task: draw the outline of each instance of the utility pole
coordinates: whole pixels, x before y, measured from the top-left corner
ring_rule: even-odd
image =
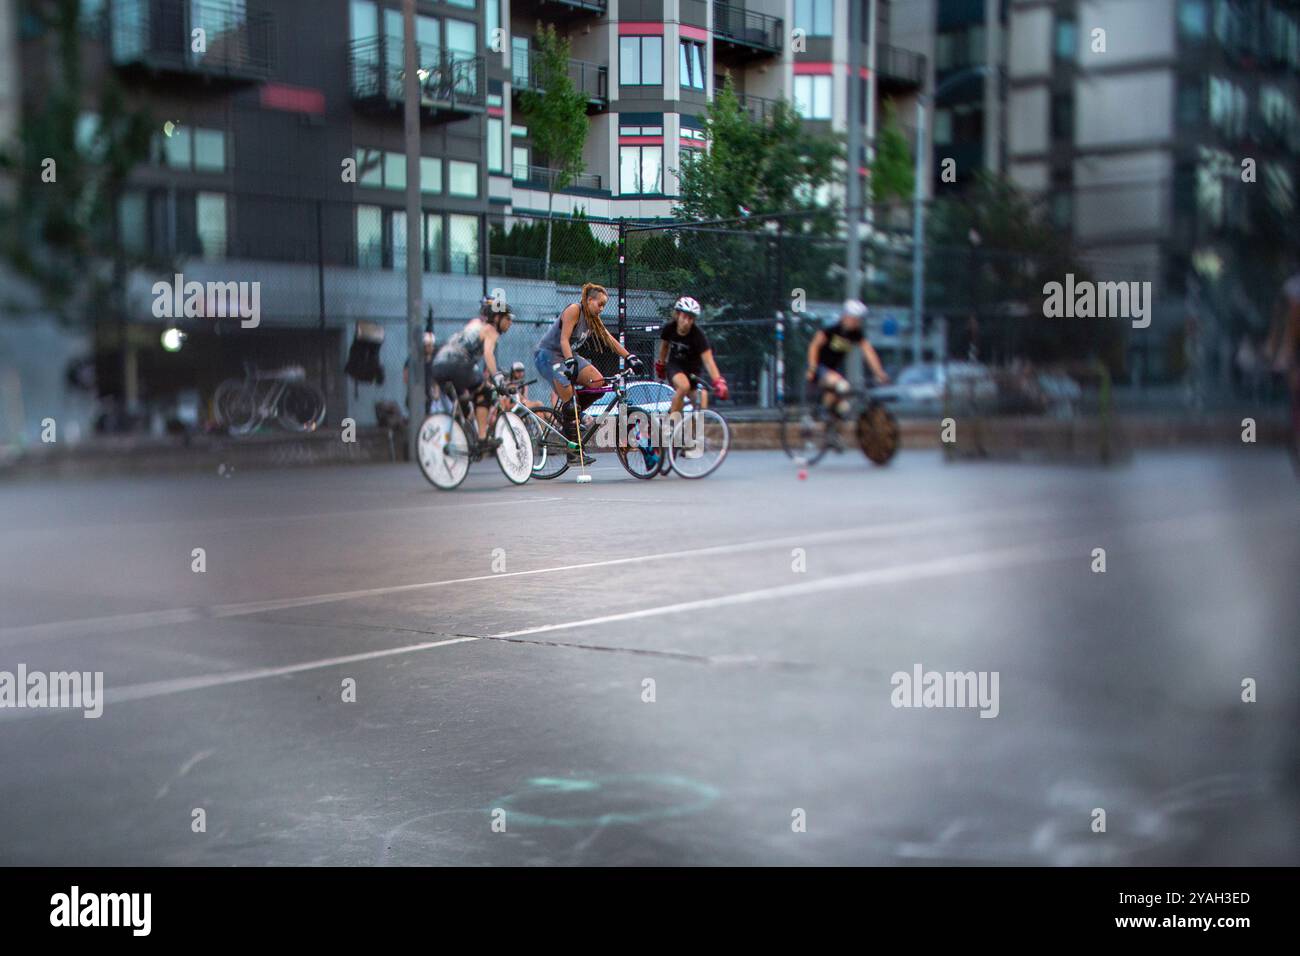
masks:
[[[425,394],[423,386],[423,356],[421,314],[422,282],[422,219],[420,201],[420,82],[416,39],[415,0],[402,0],[404,81],[403,85],[406,168],[406,310],[408,341],[407,399],[409,420],[408,443],[412,460],[416,459],[419,430],[425,416]]]
[[[862,218],[863,196],[861,170],[863,151],[863,86],[861,78],[863,54],[862,26],[867,0],[849,0],[849,67],[847,107],[848,111],[848,144],[846,193],[848,230],[845,269],[845,299],[856,299],[861,297],[861,245],[860,226]]]

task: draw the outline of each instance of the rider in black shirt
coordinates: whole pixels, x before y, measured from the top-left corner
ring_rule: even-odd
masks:
[[[726,380],[720,373],[707,337],[696,322],[701,311],[698,301],[688,296],[681,296],[674,305],[674,316],[661,328],[659,349],[655,367],[657,375],[671,384],[676,389],[669,412],[681,412],[686,395],[692,390],[691,378],[707,368],[713,388],[719,399],[726,400],[729,393]],[[707,392],[702,402],[707,406]]]
[[[877,354],[864,334],[863,324],[868,311],[867,306],[859,300],[848,300],[844,303],[839,321],[818,331],[809,346],[807,380],[809,385],[821,388],[824,406],[834,411],[848,404],[841,396],[851,390],[843,372],[845,358],[854,347],[859,347],[876,382],[883,384],[889,381]]]

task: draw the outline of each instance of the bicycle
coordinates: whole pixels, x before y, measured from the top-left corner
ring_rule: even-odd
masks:
[[[843,451],[839,438],[839,425],[844,422],[853,421],[857,444],[867,458],[878,466],[888,463],[898,451],[901,443],[901,435],[897,420],[887,407],[872,396],[869,390],[850,389],[839,397],[849,402],[848,414],[840,415],[819,400],[810,406],[807,402],[783,408],[781,426],[782,448],[789,457],[808,466],[815,465],[830,450]]]
[[[514,410],[504,411],[494,399],[502,393],[485,382],[477,391],[493,398],[487,423],[488,438],[479,438],[474,413],[474,393],[467,393],[452,403],[452,412],[437,411],[427,416],[421,426],[417,441],[417,460],[422,473],[429,482],[441,490],[453,490],[464,481],[470,465],[493,452],[504,475],[512,484],[524,484],[533,474],[533,445],[527,428]],[[445,395],[457,395],[456,387],[449,382],[442,385]]]
[[[722,463],[729,451],[731,439],[729,424],[721,414],[704,406],[704,392],[713,390],[701,376],[691,375],[690,380],[694,388],[694,396],[688,394],[683,406],[682,414],[672,422],[667,449],[659,468],[654,474],[644,476],[666,475],[672,470],[685,479],[698,479],[712,474]]]
[[[318,388],[306,381],[306,370],[300,366],[288,366],[272,371],[262,372],[246,361],[244,379],[227,379],[218,386],[213,397],[214,414],[219,424],[227,428],[230,435],[247,436],[273,417],[283,429],[297,433],[313,432],[324,420],[326,412],[325,398]]]
[[[657,474],[665,455],[652,415],[641,407],[630,404],[627,397],[631,369],[626,369],[606,378],[604,385],[596,388],[577,388],[577,394],[590,395],[612,394],[613,399],[579,426],[579,436],[582,448],[587,448],[600,430],[617,424],[616,453],[620,462],[629,473],[638,478],[649,478]],[[565,473],[570,466],[569,454],[579,450],[579,442],[571,440],[564,434],[561,411],[553,406],[534,409],[520,409],[528,420],[533,444],[533,476],[542,480],[553,479]]]

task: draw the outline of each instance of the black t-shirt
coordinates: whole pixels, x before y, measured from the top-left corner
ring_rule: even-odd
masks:
[[[819,365],[838,372],[842,371],[846,355],[865,339],[862,326],[852,330],[845,329],[841,320],[832,325],[828,325],[822,328],[827,340],[820,349],[818,360]]]
[[[697,323],[693,323],[688,333],[683,336],[678,332],[676,319],[670,319],[661,329],[660,340],[670,343],[666,364],[675,365],[690,374],[698,374],[702,367],[701,355],[710,348],[707,337],[699,327]]]

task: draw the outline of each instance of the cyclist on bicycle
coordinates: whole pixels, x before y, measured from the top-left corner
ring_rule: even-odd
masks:
[[[490,297],[481,302],[479,315],[470,320],[439,349],[432,363],[431,370],[434,382],[451,384],[463,401],[472,395],[480,441],[486,439],[488,413],[492,397],[492,384],[498,389],[504,388],[505,378],[496,365],[495,348],[500,336],[506,333],[514,320],[510,308]],[[480,374],[476,365],[481,358],[486,370]]]
[[[535,365],[543,380],[549,382],[554,389],[565,437],[576,442],[578,424],[573,402],[575,386],[585,389],[597,389],[605,384],[604,377],[589,360],[576,354],[575,350],[592,338],[596,350],[603,352],[611,349],[626,360],[629,368],[635,372],[641,368],[640,360],[625,349],[603,324],[600,314],[608,302],[608,293],[603,287],[593,283],[583,284],[579,301],[566,306],[559,314],[537,344],[534,356]],[[577,404],[583,410],[599,398],[598,394],[588,393],[578,396]],[[569,456],[577,461],[576,451]]]
[[[502,409],[508,411],[514,406],[516,397],[520,403],[531,409],[536,409],[544,406],[544,402],[528,399],[528,389],[525,381],[526,365],[521,361],[513,361],[506,384],[513,389],[513,395],[504,395],[500,400]]]
[[[696,323],[702,308],[696,299],[684,295],[674,303],[673,316],[661,329],[659,348],[655,366],[656,376],[668,382],[675,390],[669,413],[680,413],[686,397],[692,389],[691,377],[700,375],[702,367],[708,370],[714,391],[721,400],[727,399],[729,392],[727,382],[719,370],[707,337]],[[703,398],[703,405],[707,408],[707,392]]]
[[[807,381],[811,389],[820,388],[822,397],[822,405],[836,417],[845,415],[849,407],[848,395],[852,389],[843,372],[845,358],[855,345],[859,347],[866,363],[876,381],[881,384],[889,383],[889,379],[875,350],[865,336],[863,325],[869,308],[859,300],[851,299],[844,302],[839,320],[834,324],[825,326],[815,334],[809,347]]]

